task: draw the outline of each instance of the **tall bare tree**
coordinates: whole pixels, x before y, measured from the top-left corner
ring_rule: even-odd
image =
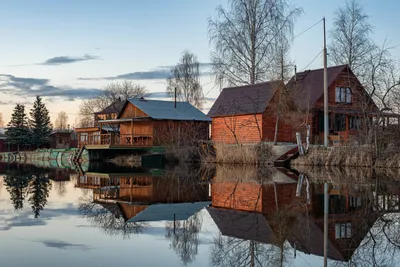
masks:
[[[328,47],[329,55],[329,60],[332,65],[337,65],[348,64],[353,71],[358,75],[361,75],[363,70],[362,68],[366,59],[370,53],[371,49],[374,45],[371,40],[372,26],[369,22],[369,17],[365,12],[362,6],[355,0],[348,0],[345,6],[337,9],[334,13],[334,19],[333,28],[330,32],[330,43]]]
[[[57,114],[57,118],[56,118],[54,126],[55,126],[55,129],[60,130],[64,130],[68,129],[68,116],[66,112],[64,111],[62,111]]]
[[[200,74],[199,63],[197,59],[196,55],[189,51],[184,51],[179,61],[171,70],[171,76],[167,80],[167,87],[166,91],[169,97],[174,97],[175,91],[176,88],[177,99],[181,100],[186,101],[199,108],[201,108],[203,99],[204,98],[202,86],[200,84]]]
[[[130,98],[138,98],[142,97],[146,95],[147,91],[144,86],[136,84],[131,81],[124,81],[120,82],[114,82],[109,84],[102,90],[100,94],[91,99],[83,101],[80,105],[78,127],[88,127],[93,126],[94,120],[94,113],[102,110],[107,107],[112,106],[115,110],[115,112],[119,112],[120,108],[121,108],[124,101]]]
[[[273,66],[271,60],[276,51],[277,44],[282,40],[281,37],[289,40],[293,33],[293,28],[296,18],[302,13],[302,9],[289,6],[286,0],[229,0],[229,9],[225,9],[221,6],[217,8],[217,19],[208,19],[208,26],[210,42],[215,45],[211,57],[213,63],[213,71],[217,82],[230,85],[252,84],[269,79],[270,75],[269,69]]]

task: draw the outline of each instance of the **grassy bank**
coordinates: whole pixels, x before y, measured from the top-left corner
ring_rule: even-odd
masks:
[[[207,161],[222,164],[256,164],[271,165],[275,158],[272,152],[271,146],[267,144],[243,145],[233,145],[217,144],[214,146],[215,150],[215,156],[206,158]]]
[[[327,148],[323,147],[310,147],[309,152],[304,156],[299,157],[291,162],[291,166],[326,166],[355,167],[400,168],[400,152],[392,152],[382,151],[377,158],[375,150],[368,146],[344,146],[342,147],[331,147]]]

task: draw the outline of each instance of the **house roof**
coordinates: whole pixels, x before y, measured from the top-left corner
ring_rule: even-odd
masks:
[[[323,69],[317,69],[313,70],[307,70],[303,72],[300,72],[293,76],[289,82],[288,81],[287,87],[291,89],[293,94],[293,98],[296,104],[302,107],[309,105],[313,107],[318,100],[323,96],[324,90],[324,80]],[[342,72],[346,70],[350,72],[348,65],[341,65],[327,68],[328,87],[335,81]]]
[[[261,213],[245,212],[236,210],[216,208],[212,207],[208,207],[207,210],[220,231],[222,235],[237,238],[256,241],[261,242],[267,244],[277,244],[277,240],[275,235],[273,231],[265,217]]]
[[[113,103],[102,110],[98,112],[94,113],[95,114],[107,114],[118,113],[122,108],[124,104],[124,101],[120,99],[115,100]]]
[[[186,220],[204,208],[211,204],[211,202],[208,201],[204,202],[183,203],[165,204],[154,204],[149,206],[144,210],[138,213],[135,217],[131,218],[128,222],[159,221],[173,221],[175,216],[175,220]]]
[[[177,120],[200,121],[210,121],[210,119],[202,112],[193,106],[188,102],[176,102],[176,109],[174,106],[174,101],[168,101],[152,100],[132,98],[128,99],[120,113],[118,117],[119,119],[120,117],[127,104],[127,103],[131,103],[148,115],[150,117],[157,120]]]
[[[250,85],[247,85],[235,87],[224,88],[207,115],[209,117],[232,115],[246,114],[263,113],[274,95],[279,86],[280,81],[271,81],[267,82]]]

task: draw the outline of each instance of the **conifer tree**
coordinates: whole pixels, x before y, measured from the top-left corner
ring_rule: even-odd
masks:
[[[17,104],[14,109],[14,111],[12,115],[11,120],[8,124],[8,128],[5,133],[6,137],[6,142],[11,145],[17,146],[19,151],[20,146],[27,145],[30,143],[30,133],[27,120],[27,116],[25,112],[25,106],[21,104]]]
[[[30,112],[30,118],[29,122],[30,124],[30,128],[32,135],[31,141],[33,145],[39,147],[47,143],[49,134],[50,134],[52,129],[48,110],[43,102],[41,97],[37,96],[33,106]]]

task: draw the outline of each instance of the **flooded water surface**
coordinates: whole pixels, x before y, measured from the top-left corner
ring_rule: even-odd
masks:
[[[65,169],[35,167],[31,165],[0,165],[0,266],[113,266],[117,265],[138,266],[323,266],[324,250],[324,183],[328,183],[328,266],[400,266],[400,219],[399,215],[400,199],[400,177],[391,171],[316,169],[296,170],[248,167],[244,168],[216,166],[199,167],[186,165],[168,166],[164,169],[126,168],[103,166],[92,166],[81,172]]]

